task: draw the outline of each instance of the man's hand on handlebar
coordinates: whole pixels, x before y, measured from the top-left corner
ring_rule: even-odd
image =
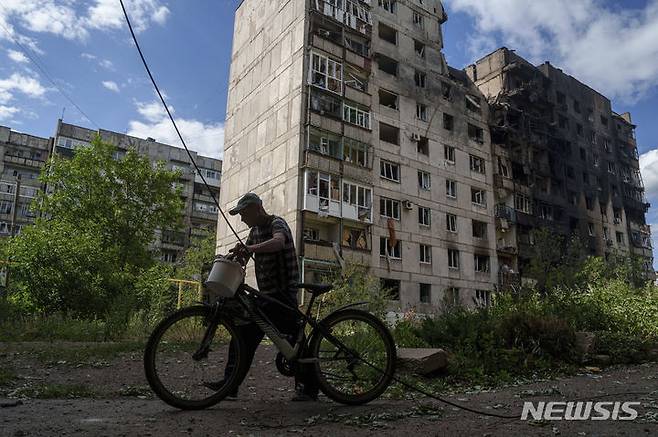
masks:
[[[250,256],[250,252],[248,248],[244,245],[238,242],[233,248],[229,250],[227,257],[232,260],[239,262],[244,266],[248,260]]]

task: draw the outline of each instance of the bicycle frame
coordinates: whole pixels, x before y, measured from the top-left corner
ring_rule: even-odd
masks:
[[[342,349],[348,349],[325,328],[321,324],[312,318],[311,314],[316,295],[311,295],[306,312],[302,312],[299,308],[291,306],[277,299],[272,298],[243,283],[236,293],[235,297],[240,304],[247,312],[250,318],[269,338],[288,361],[295,361],[301,363],[311,363],[317,361],[317,359],[311,358],[299,358],[304,342],[304,333],[306,325],[310,325],[314,330],[318,330],[331,342],[336,346]],[[255,299],[262,299],[280,306],[297,314],[301,318],[299,332],[292,347],[285,335],[280,333],[274,325],[261,310],[255,304]],[[365,304],[367,302],[360,302],[341,307],[337,311],[344,308]]]

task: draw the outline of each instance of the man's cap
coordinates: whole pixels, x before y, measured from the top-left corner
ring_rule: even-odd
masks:
[[[239,200],[236,206],[229,211],[229,215],[236,215],[249,205],[254,204],[262,205],[262,201],[258,195],[254,193],[247,193],[241,198]]]

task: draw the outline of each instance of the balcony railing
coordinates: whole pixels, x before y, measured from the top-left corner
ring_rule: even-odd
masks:
[[[506,205],[502,204],[497,204],[499,205],[495,205],[495,217],[498,218],[505,219],[513,223],[516,222],[516,211],[512,208]]]

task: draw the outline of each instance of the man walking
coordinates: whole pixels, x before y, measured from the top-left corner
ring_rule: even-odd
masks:
[[[232,215],[240,214],[241,219],[251,230],[244,246],[238,243],[229,253],[246,264],[250,254],[254,254],[256,279],[259,291],[292,306],[297,308],[297,289],[295,285],[299,283],[299,273],[293,236],[287,223],[283,218],[269,214],[264,210],[261,199],[255,193],[247,193],[240,199],[235,207],[228,212]],[[300,328],[299,315],[273,303],[269,303],[262,309],[281,332],[295,339]],[[295,378],[296,395],[291,400],[298,401],[316,400],[318,393],[317,383],[309,372],[299,371]],[[263,331],[254,323],[237,327],[246,341],[246,354],[248,365],[250,366],[257,348],[264,336]],[[230,350],[225,375],[233,368],[235,360],[234,354]],[[213,389],[220,389],[224,381],[206,384]],[[229,396],[237,397],[237,390]]]

